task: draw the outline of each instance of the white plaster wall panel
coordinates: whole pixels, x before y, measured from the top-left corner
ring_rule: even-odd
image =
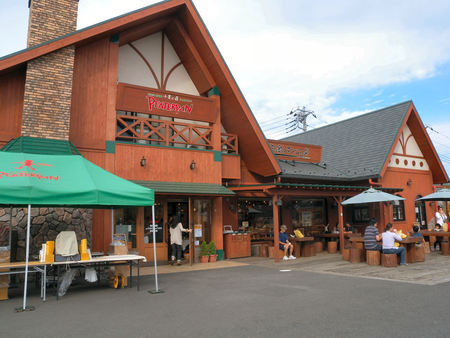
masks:
[[[423,154],[420,149],[414,137],[412,137],[408,140],[406,148],[406,154],[409,155],[414,156],[423,157]]]
[[[162,40],[162,32],[157,33],[153,34],[141,39],[137,40],[132,43],[139,51],[145,58],[151,66],[154,71],[159,82],[161,85],[161,54],[162,50],[161,46]]]
[[[150,70],[145,62],[132,47],[127,44],[119,48],[119,65],[118,76],[119,82],[121,82],[153,88],[159,88]],[[161,71],[162,41],[162,31],[132,42],[132,44],[143,56],[151,66],[161,87],[162,86]],[[171,74],[167,82],[166,90],[193,95],[200,95],[183,65],[179,65]],[[164,36],[164,79],[174,66],[180,62],[179,58],[170,42],[166,36]]]
[[[124,45],[119,48],[118,73],[118,81],[120,82],[143,86],[154,88],[157,88],[157,85],[150,70],[140,56],[128,45]]]
[[[172,91],[193,95],[199,95],[199,94],[195,86],[183,65],[180,65],[173,71],[167,82],[166,89]],[[169,71],[177,64],[181,61],[169,40],[165,36],[164,67],[164,76],[166,77]]]
[[[394,153],[399,153],[399,154],[403,153],[403,151],[400,141],[398,141],[395,148],[394,149]]]
[[[390,160],[388,165],[389,167],[415,170],[428,171],[429,167],[425,159],[423,158],[419,158],[411,157],[407,156],[393,155]]]
[[[166,89],[170,91],[178,92],[193,95],[199,95],[199,94],[194,84],[190,78],[186,70],[183,65],[178,66],[172,73],[167,82]]]
[[[169,40],[166,35],[165,37],[164,35],[164,42],[165,40],[164,47],[164,77],[166,77],[169,71],[177,64],[181,62],[181,61],[178,56]]]

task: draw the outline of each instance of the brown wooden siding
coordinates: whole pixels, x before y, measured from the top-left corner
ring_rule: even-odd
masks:
[[[225,179],[241,179],[240,164],[241,161],[240,156],[228,155],[222,154],[222,177]]]
[[[6,142],[13,138],[20,136],[21,128],[25,82],[25,69],[23,68],[1,75],[0,78],[0,141]]]
[[[80,148],[101,149],[105,148],[108,99],[109,67],[109,50],[110,44],[109,39],[103,39],[77,48],[75,56],[72,101],[71,106],[70,139],[75,146]],[[110,71],[117,72],[117,68]]]
[[[201,151],[177,149],[172,148],[144,146],[123,144],[116,144],[115,169],[115,174],[126,179],[137,180],[180,182],[212,183],[221,184],[221,162],[214,162],[214,153],[209,151]],[[146,158],[146,167],[140,166],[140,161],[143,156]],[[190,164],[194,160],[196,165],[194,170],[190,170]]]

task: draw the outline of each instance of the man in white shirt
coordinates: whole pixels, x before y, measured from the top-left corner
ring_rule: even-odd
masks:
[[[382,249],[383,253],[388,254],[395,254],[400,255],[400,265],[407,265],[405,262],[405,257],[406,253],[404,247],[395,247],[395,240],[400,241],[402,240],[400,235],[398,235],[396,230],[392,231],[392,223],[387,223],[385,231],[386,232],[382,233]]]

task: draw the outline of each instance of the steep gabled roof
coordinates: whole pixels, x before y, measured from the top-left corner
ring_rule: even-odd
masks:
[[[59,38],[7,56],[0,58],[0,74],[41,56],[71,45],[82,45],[106,37],[119,35],[119,39],[129,39],[136,38],[141,34],[150,34],[155,30],[165,29],[170,37],[177,40],[172,42],[180,57],[183,61],[182,49],[186,46],[188,51],[186,55],[194,60],[191,64],[184,64],[188,72],[192,76],[199,74],[197,81],[193,80],[197,87],[203,87],[215,83],[221,93],[221,117],[222,123],[227,132],[238,135],[240,152],[249,170],[261,176],[272,176],[281,172],[279,165],[272,152],[244,97],[208,31],[193,4],[190,0],[173,0],[161,2],[83,29]]]
[[[429,137],[412,102],[411,100],[395,105],[309,131],[284,139],[286,141],[319,145],[323,147],[321,164],[304,163],[285,161],[280,161],[283,177],[288,177],[310,179],[352,181],[378,177],[383,176],[388,164],[388,160],[392,154],[404,127],[407,123],[415,137],[417,142],[428,163],[433,176],[434,182],[448,182],[448,177]]]
[[[379,177],[387,158],[411,106],[412,102],[408,101],[399,104],[315,129],[284,139],[285,141],[322,145],[322,162],[321,166],[308,163],[280,163],[283,171],[282,175],[303,178],[310,178],[337,180],[358,180]]]

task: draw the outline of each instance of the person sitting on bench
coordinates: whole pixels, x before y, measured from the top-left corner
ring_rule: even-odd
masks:
[[[407,265],[405,261],[406,252],[404,247],[395,247],[395,240],[400,241],[402,240],[401,236],[397,234],[397,230],[392,230],[392,223],[387,223],[385,230],[382,234],[382,249],[384,254],[395,254],[400,255],[400,265]]]
[[[284,251],[284,255],[283,260],[295,259],[297,258],[292,255],[293,251],[293,247],[292,243],[289,242],[288,238],[288,234],[286,233],[287,227],[286,225],[281,225],[280,227],[279,240],[279,248]],[[288,254],[288,250],[289,252],[289,257]]]
[[[419,226],[415,225],[413,227],[413,234],[412,232],[411,237],[415,237],[423,239],[422,240],[422,241],[418,243],[416,243],[416,247],[421,247],[424,240],[424,239],[423,235],[420,233],[419,232],[420,229]]]
[[[366,250],[380,251],[382,249],[381,245],[377,244],[377,241],[381,240],[381,236],[377,228],[377,222],[375,218],[372,218],[369,223],[369,226],[366,227],[364,235],[364,246]]]

